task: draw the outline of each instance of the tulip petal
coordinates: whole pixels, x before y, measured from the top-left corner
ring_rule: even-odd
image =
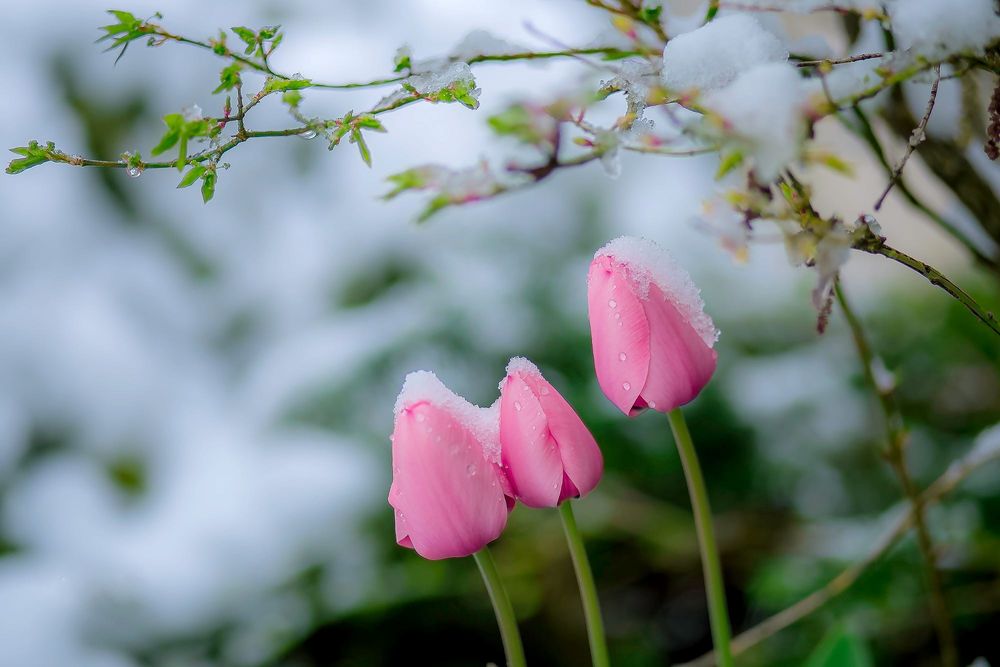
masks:
[[[623,267],[605,255],[592,261],[588,278],[588,307],[596,374],[603,393],[625,414],[631,414],[637,398],[646,382],[650,358],[650,327],[639,299],[633,292],[634,288]]]
[[[657,285],[651,284],[648,297],[643,303],[650,330],[650,358],[648,378],[641,392],[641,398],[651,409],[666,412],[689,402],[695,398],[711,377],[716,367],[717,354],[685,319]]]
[[[520,374],[507,377],[502,386],[500,409],[500,427],[501,457],[515,495],[526,505],[532,507],[553,507],[557,505],[563,476],[563,466],[556,442],[549,430],[546,415],[538,399]]]
[[[427,402],[419,402],[400,411],[397,417],[393,440],[394,481],[391,501],[397,510],[397,539],[402,525],[414,549],[422,556],[432,560],[470,555],[498,537],[506,524],[508,509],[495,466],[486,460],[479,441],[448,412]]]
[[[586,495],[598,484],[603,471],[603,458],[597,443],[574,409],[554,387],[541,376],[524,374],[523,378],[536,396],[547,419],[548,428],[556,442],[564,471],[571,484],[565,485],[559,499]]]

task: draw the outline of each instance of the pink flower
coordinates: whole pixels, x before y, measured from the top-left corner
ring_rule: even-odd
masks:
[[[543,377],[535,365],[523,358],[513,358],[507,366],[507,375],[500,385],[500,431],[501,457],[515,496],[526,505],[533,507],[554,507],[567,498],[581,496],[590,492],[599,482],[603,469],[602,455],[593,437],[571,406]]]
[[[388,501],[395,510],[397,542],[402,546],[415,549],[421,556],[433,560],[471,555],[499,537],[506,524],[508,514],[513,505],[509,484],[500,467],[498,431],[496,410],[478,408],[448,390],[432,373],[421,371],[408,375],[396,404],[396,415],[392,443],[393,478]]]
[[[622,237],[609,243],[595,254],[588,276],[588,306],[596,373],[603,392],[622,411],[632,417],[646,407],[666,413],[693,400],[709,380],[715,370],[717,355],[712,348],[719,335],[690,277],[665,250],[648,240],[631,237]]]

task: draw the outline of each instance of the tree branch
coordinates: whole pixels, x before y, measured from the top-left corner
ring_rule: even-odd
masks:
[[[862,559],[845,569],[827,584],[796,603],[736,636],[732,643],[733,656],[741,654],[777,633],[808,616],[851,587],[868,568],[883,557],[901,538],[913,524],[913,507],[909,507],[890,524],[875,542],[872,548]],[[993,443],[983,443],[988,446],[977,445],[961,459],[952,463],[946,471],[920,495],[920,503],[924,508],[941,500],[977,469],[990,462],[1000,458],[1000,447]],[[715,664],[713,652],[709,652],[678,667],[709,667]]]
[[[886,372],[881,361],[874,352],[866,336],[860,320],[850,305],[839,279],[834,282],[835,294],[850,329],[867,382],[878,399],[882,410],[886,433],[883,453],[896,474],[905,497],[910,506],[929,592],[931,617],[935,627],[944,667],[957,667],[958,659],[954,633],[940,572],[937,567],[934,544],[925,519],[925,509],[907,466],[905,452],[907,437],[904,421],[895,393],[895,382],[891,379],[887,381],[882,377]]]

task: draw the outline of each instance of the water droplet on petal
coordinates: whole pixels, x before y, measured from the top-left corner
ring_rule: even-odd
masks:
[[[474,464],[470,464],[466,467],[466,471],[469,476],[475,476],[477,472],[476,466]]]
[[[627,357],[626,353],[623,352],[619,354],[619,360],[622,362],[626,361]]]
[[[416,416],[416,421],[421,422],[425,421],[425,415],[422,413],[417,413]]]
[[[613,309],[617,307],[617,301],[611,298],[608,302],[609,307]]]
[[[625,391],[629,391],[631,388],[631,386],[629,382],[624,382],[622,386]]]
[[[549,389],[545,386],[544,385],[540,387],[539,392],[542,395],[548,395],[549,393]]]
[[[649,408],[654,409],[656,408],[656,403],[653,401],[648,401],[647,403]]]
[[[317,134],[315,130],[310,129],[303,132],[298,135],[301,139],[310,140],[316,138]]]
[[[126,170],[127,175],[132,178],[138,178],[143,172],[143,168],[137,165],[129,165]]]
[[[621,318],[621,314],[617,312],[614,315],[614,319],[620,323]]]
[[[515,401],[514,404],[513,404],[516,411],[520,411],[522,410],[522,406],[519,401]]]

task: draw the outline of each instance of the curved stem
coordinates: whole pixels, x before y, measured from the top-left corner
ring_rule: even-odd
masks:
[[[582,538],[576,523],[570,500],[566,500],[558,507],[579,587],[584,610],[592,659],[593,667],[610,667],[610,663],[604,627],[596,588]]]
[[[516,618],[511,604],[503,585],[494,560],[487,546],[472,555],[481,573],[492,603],[500,630],[508,667],[526,667],[526,662]]]
[[[909,268],[923,276],[933,285],[939,287],[961,303],[980,320],[1000,336],[1000,325],[995,315],[978,304],[970,295],[960,288],[939,271],[925,262],[916,259],[885,244],[884,240],[878,239],[873,243],[864,243],[853,246],[857,249],[874,254],[881,254]]]
[[[682,412],[677,408],[667,413],[686,478],[696,526],[706,588],[713,641],[718,667],[732,667],[733,663],[730,645],[731,633],[726,602],[724,584],[719,556],[715,538],[708,495],[694,446]]]
[[[957,648],[941,574],[937,567],[934,545],[925,517],[925,510],[920,493],[913,481],[906,463],[905,449],[907,434],[895,392],[894,382],[880,381],[877,370],[880,361],[874,352],[866,336],[860,320],[853,310],[838,279],[834,285],[837,300],[852,332],[852,336],[868,383],[879,400],[885,422],[886,436],[884,455],[894,470],[904,494],[910,505],[917,537],[917,542],[922,555],[923,568],[929,591],[931,617],[936,631],[944,667],[956,667],[958,663]]]

